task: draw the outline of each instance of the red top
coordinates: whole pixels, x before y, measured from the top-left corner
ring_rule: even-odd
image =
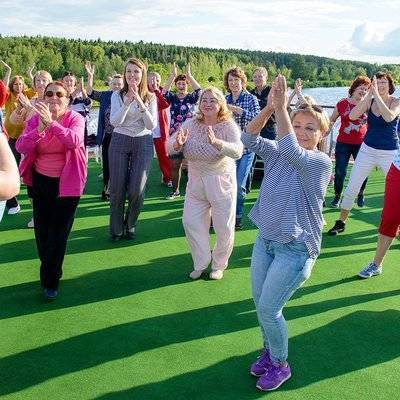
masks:
[[[356,144],[358,145],[362,143],[367,130],[367,114],[365,113],[360,116],[357,120],[350,120],[349,115],[351,111],[356,105],[350,103],[347,99],[343,99],[338,102],[336,106],[341,119],[341,123],[339,131],[339,134],[337,138],[337,142],[348,144]]]
[[[169,136],[169,130],[168,117],[166,111],[170,104],[167,101],[162,94],[160,90],[155,90],[154,93],[156,96],[157,103],[158,117],[159,127],[161,135],[162,141],[166,141]]]
[[[7,88],[3,82],[3,81],[0,80],[0,108],[2,108],[5,104],[6,101],[8,97],[8,92]]]

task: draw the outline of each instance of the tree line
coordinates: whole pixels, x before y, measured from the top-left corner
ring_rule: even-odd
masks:
[[[214,49],[198,47],[167,45],[142,42],[89,40],[58,38],[36,36],[4,37],[0,36],[0,57],[11,66],[14,74],[26,75],[26,70],[29,65],[35,64],[36,68],[49,71],[54,78],[61,77],[64,71],[70,71],[79,76],[85,76],[84,62],[89,59],[96,67],[96,85],[103,85],[106,78],[116,72],[121,73],[127,59],[133,56],[144,60],[149,65],[149,70],[159,72],[164,80],[168,77],[174,62],[182,69],[190,61],[192,72],[198,82],[203,86],[212,84],[222,88],[224,72],[233,65],[241,66],[250,80],[254,69],[258,66],[264,66],[272,79],[279,73],[284,74],[290,85],[296,78],[301,78],[305,87],[320,87],[347,86],[358,75],[370,76],[378,70],[384,69],[391,73],[396,82],[400,82],[400,66],[391,64],[379,66],[371,63],[343,60],[337,60],[325,57],[287,53],[229,49]]]

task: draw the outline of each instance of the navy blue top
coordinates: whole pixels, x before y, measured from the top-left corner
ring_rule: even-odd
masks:
[[[367,132],[364,141],[365,144],[375,149],[382,150],[396,150],[398,147],[399,140],[396,129],[399,117],[398,116],[390,122],[385,121],[382,116],[376,116],[372,111],[372,107],[369,108],[368,115],[368,121],[367,119],[368,127]]]
[[[99,91],[93,90],[89,96],[91,99],[99,101],[100,105],[98,117],[97,133],[96,140],[97,145],[101,145],[105,134],[107,129],[107,121],[105,121],[107,111],[111,106],[111,98],[113,91],[109,90],[105,91]],[[109,111],[108,114],[108,124],[110,124],[109,121]]]

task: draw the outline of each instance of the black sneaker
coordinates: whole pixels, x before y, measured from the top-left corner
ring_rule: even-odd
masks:
[[[55,300],[58,295],[58,291],[55,289],[48,288],[44,288],[43,290],[44,296],[47,300]]]
[[[328,231],[328,235],[332,236],[336,236],[339,232],[340,233],[344,232],[345,228],[345,222],[341,221],[342,220],[338,220],[334,223],[336,224]]]
[[[339,206],[340,199],[340,195],[335,195],[334,198],[331,203],[331,207],[334,208],[338,208]]]
[[[360,195],[360,193],[357,197],[357,203],[358,207],[362,208],[363,206],[364,208],[365,200],[364,195]]]
[[[243,229],[243,225],[242,218],[236,218],[235,226],[235,230],[241,230]]]
[[[112,235],[111,237],[111,241],[113,242],[117,242],[121,240],[122,239],[122,235]]]
[[[125,235],[126,239],[130,240],[134,240],[136,237],[136,231],[135,227],[132,227],[130,230],[126,229],[126,231]]]

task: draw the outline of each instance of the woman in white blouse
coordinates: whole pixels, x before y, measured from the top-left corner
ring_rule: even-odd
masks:
[[[144,201],[144,192],[153,156],[153,143],[151,131],[156,125],[156,103],[155,96],[148,91],[147,80],[147,68],[141,60],[134,58],[130,58],[125,65],[123,78],[124,84],[122,89],[113,93],[111,99],[111,107],[110,122],[114,127],[109,150],[110,176],[110,233],[113,241],[118,241],[125,235],[127,239],[134,239],[137,220]],[[128,200],[127,208],[125,209],[126,196]]]

